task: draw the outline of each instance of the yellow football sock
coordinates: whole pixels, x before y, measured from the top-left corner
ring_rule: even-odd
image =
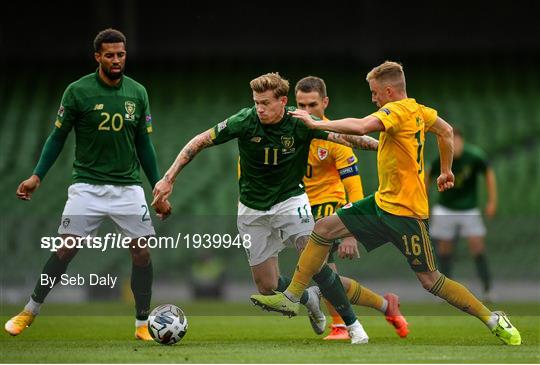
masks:
[[[286,291],[299,299],[314,275],[319,272],[326,260],[329,252],[331,248],[332,240],[328,240],[320,236],[313,231],[306,246],[301,254],[292,280]]]
[[[436,295],[445,300],[450,304],[457,308],[478,318],[485,323],[487,323],[491,316],[491,311],[486,307],[465,287],[461,284],[448,278],[441,274],[439,278],[433,286],[430,291],[432,294]]]
[[[383,297],[367,288],[362,286],[355,280],[349,279],[350,281],[349,289],[347,291],[347,296],[352,305],[360,305],[373,308],[380,311],[384,301]]]
[[[337,312],[330,302],[324,298],[326,306],[330,315],[331,315],[332,319],[332,324],[335,325],[345,325],[345,323],[341,317]]]

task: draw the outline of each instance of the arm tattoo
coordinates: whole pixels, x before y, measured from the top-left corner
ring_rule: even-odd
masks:
[[[178,174],[187,164],[191,162],[200,151],[208,147],[214,145],[210,135],[210,131],[205,131],[195,137],[181,150],[173,164],[169,170],[173,174],[169,178],[175,179]]]
[[[352,135],[335,133],[336,132],[330,132],[329,135],[328,140],[334,142],[348,146],[365,150],[371,150],[376,151],[378,148],[378,140],[371,137],[363,135],[363,136]]]

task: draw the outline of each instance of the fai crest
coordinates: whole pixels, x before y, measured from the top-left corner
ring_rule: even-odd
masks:
[[[125,115],[125,120],[135,121],[135,116],[134,114],[136,109],[136,105],[134,102],[130,101],[126,101],[125,104],[125,109],[127,113]]]
[[[318,147],[317,152],[317,154],[319,158],[321,161],[326,159],[327,158],[329,153],[327,149],[320,147]]]
[[[69,226],[70,222],[70,218],[64,218],[63,222],[62,223],[63,227],[66,228]]]
[[[292,148],[294,144],[294,137],[290,136],[281,136],[281,141],[284,148],[284,149],[288,150]]]

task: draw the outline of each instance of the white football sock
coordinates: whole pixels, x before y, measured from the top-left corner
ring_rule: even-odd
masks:
[[[25,304],[24,310],[29,311],[35,315],[38,315],[40,311],[40,308],[42,304],[35,301],[31,298],[30,299],[26,305]]]
[[[378,309],[384,314],[385,314],[388,308],[388,302],[387,300],[383,298],[383,302],[380,308]]]
[[[148,320],[140,320],[136,319],[135,324],[136,327],[139,327],[147,324]]]

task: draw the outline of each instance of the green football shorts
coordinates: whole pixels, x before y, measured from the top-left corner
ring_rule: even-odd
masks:
[[[354,203],[345,205],[336,212],[346,227],[365,248],[370,251],[390,242],[399,249],[406,258],[411,268],[416,272],[429,272],[437,270],[437,268],[429,234],[429,219],[424,220],[390,214],[380,209],[376,203],[374,195],[371,195]]]

